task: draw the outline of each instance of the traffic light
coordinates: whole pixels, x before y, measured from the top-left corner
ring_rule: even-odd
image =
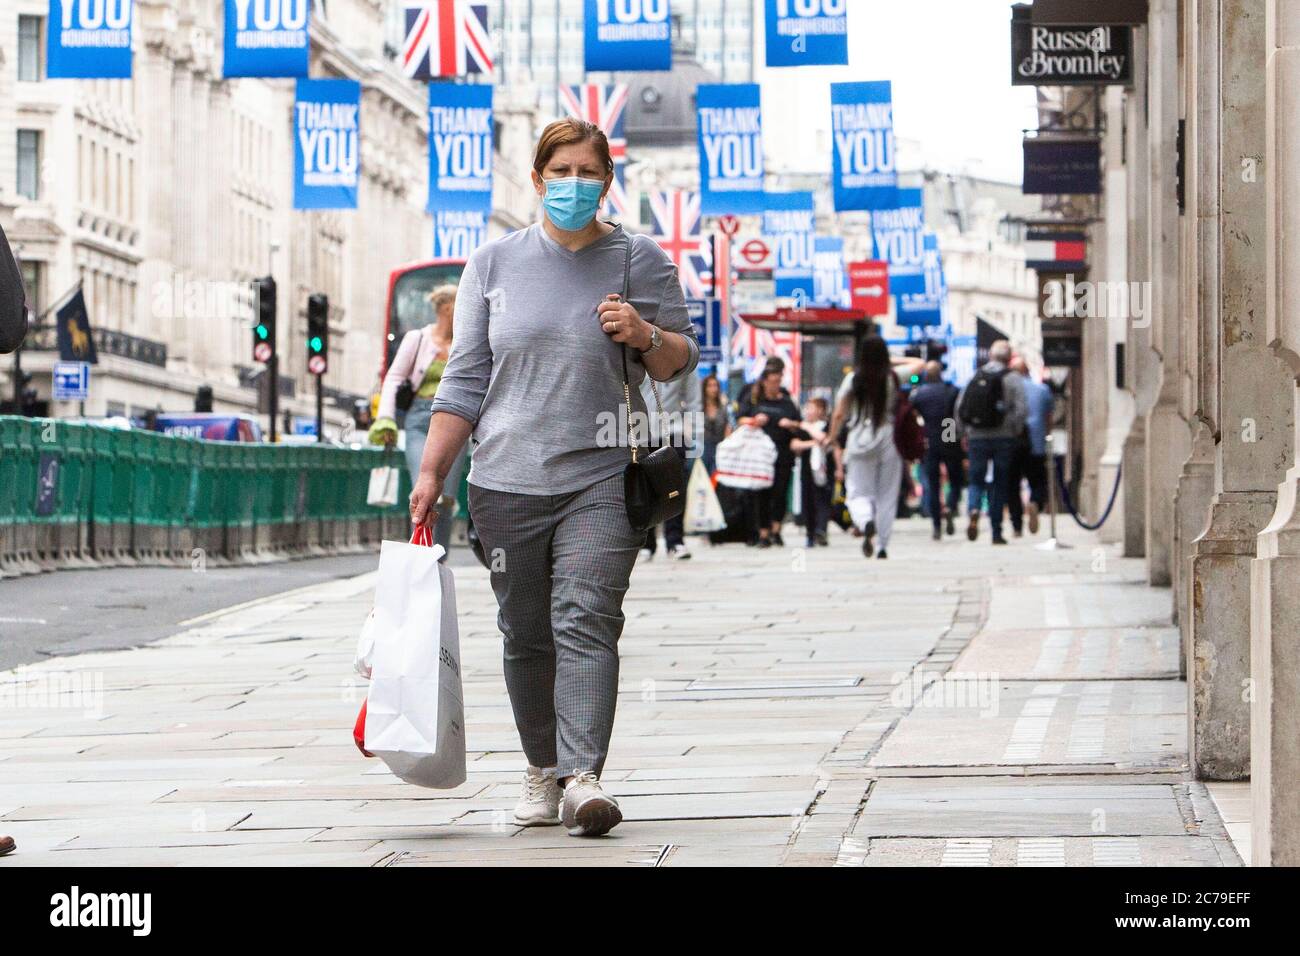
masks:
[[[255,296],[255,315],[256,321],[253,332],[253,361],[269,364],[275,355],[276,341],[276,282],[271,276],[255,279],[253,285]]]
[[[307,368],[311,374],[322,375],[328,370],[329,340],[329,300],[325,294],[316,293],[309,296],[307,306]]]

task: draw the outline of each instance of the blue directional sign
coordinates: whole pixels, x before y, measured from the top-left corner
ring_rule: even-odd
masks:
[[[83,362],[56,362],[52,374],[54,399],[59,401],[72,400],[83,401],[87,398],[90,380],[90,364]]]
[[[723,328],[721,302],[715,298],[686,298],[687,311],[695,325],[700,349],[699,364],[704,365],[715,365],[722,362],[725,354],[725,333]]]

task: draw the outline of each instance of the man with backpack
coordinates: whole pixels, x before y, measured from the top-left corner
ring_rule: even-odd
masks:
[[[957,414],[967,434],[970,466],[968,507],[969,513],[968,539],[975,542],[979,534],[979,517],[986,492],[987,496],[993,545],[1007,544],[1002,532],[1003,511],[1006,507],[1010,475],[1018,440],[1026,425],[1028,409],[1023,379],[1009,368],[1012,352],[1009,341],[999,340],[990,347],[988,363],[981,367],[960,394],[957,404]],[[990,462],[993,470],[992,480],[988,475]]]

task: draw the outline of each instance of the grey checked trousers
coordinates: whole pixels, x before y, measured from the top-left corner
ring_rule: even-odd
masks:
[[[541,768],[556,767],[561,778],[586,769],[600,774],[606,758],[615,715],[619,671],[618,642],[625,621],[621,605],[645,534],[633,532],[626,516],[622,473],[579,491],[555,495],[525,495],[469,486],[470,513],[492,568],[491,583],[499,605],[498,625],[504,637],[504,674],[518,732],[529,764]]]

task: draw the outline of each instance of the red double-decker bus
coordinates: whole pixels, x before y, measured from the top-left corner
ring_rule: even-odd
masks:
[[[404,335],[409,331],[429,325],[434,321],[434,314],[427,297],[432,290],[443,284],[459,284],[467,259],[442,258],[403,265],[390,272],[385,313],[385,331],[380,370],[381,379],[392,361]]]

